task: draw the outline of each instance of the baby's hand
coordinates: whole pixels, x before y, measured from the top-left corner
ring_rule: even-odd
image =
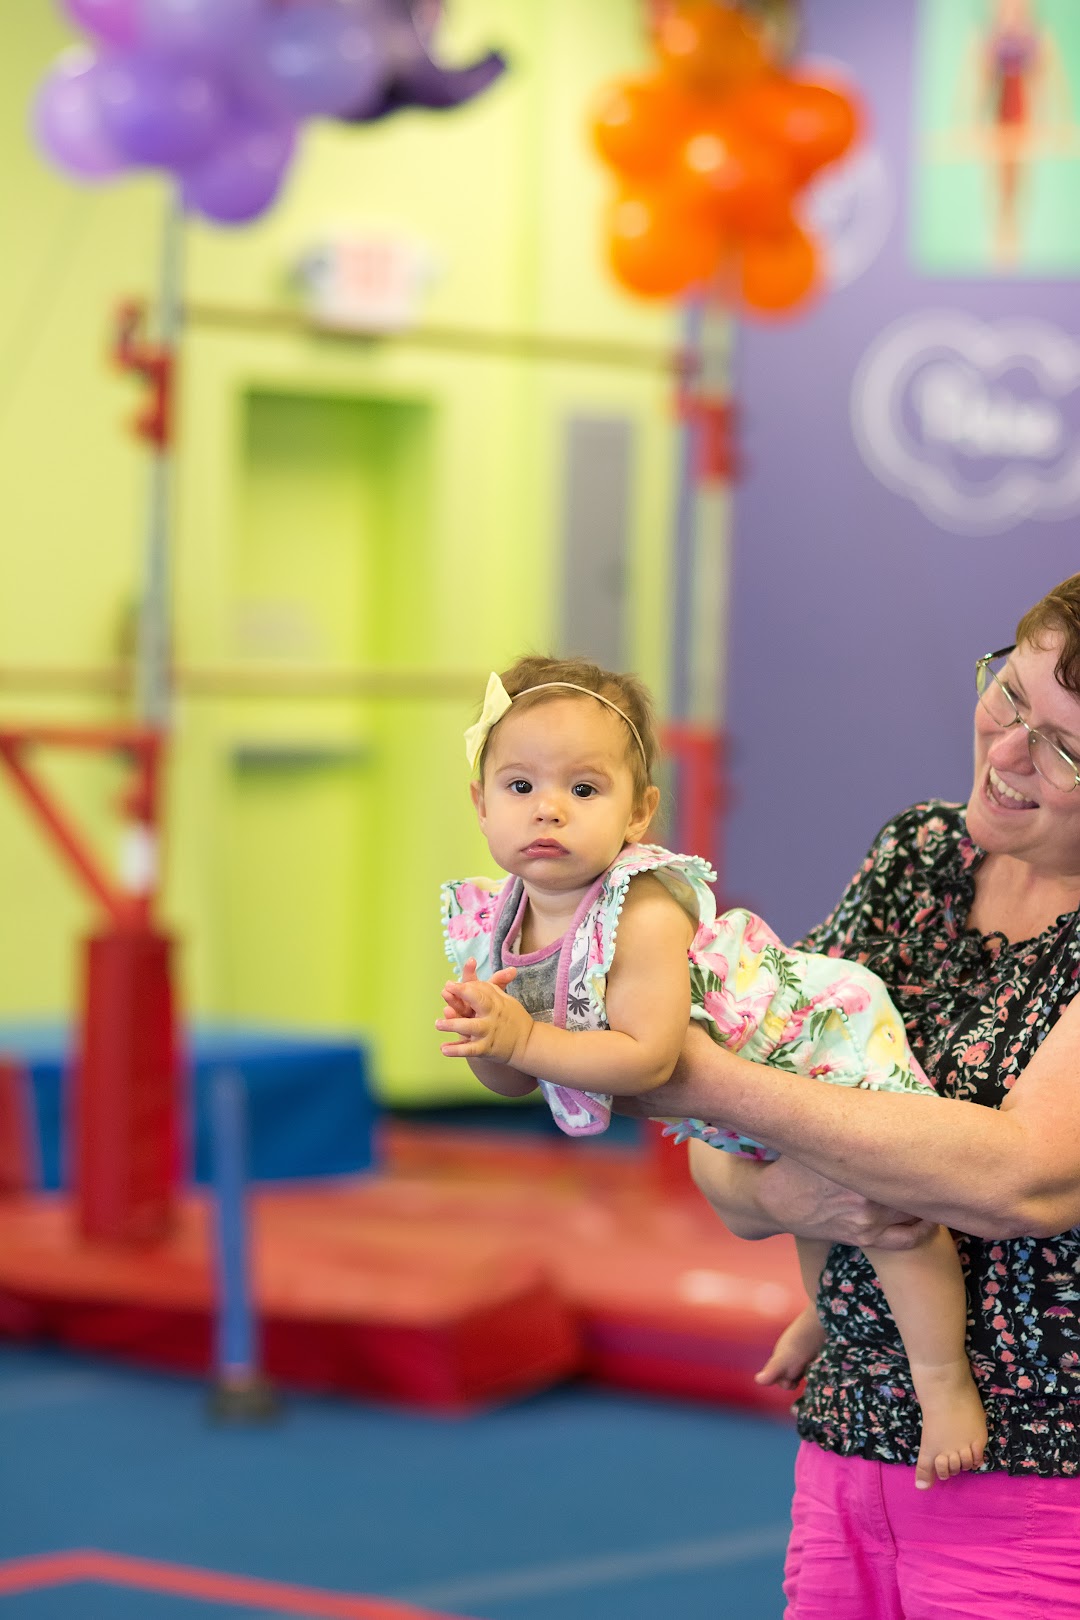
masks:
[[[478,981],[468,970],[476,964],[466,964],[466,974],[461,981],[450,981],[443,987],[443,995],[451,1014],[436,1021],[438,1031],[460,1037],[441,1046],[443,1055],[455,1057],[484,1057],[516,1067],[524,1062],[525,1050],[533,1028],[533,1020],[523,1007],[506,993],[495,980],[512,974],[513,970],[503,970],[490,981]]]
[[[462,1018],[472,1016],[472,1009],[460,994],[458,981],[448,981],[442,991],[442,998],[452,1010],[455,1017]],[[491,977],[489,982],[503,988],[516,977],[517,969],[513,967],[497,970]],[[469,957],[464,966],[461,983],[477,982],[476,967],[476,959]]]

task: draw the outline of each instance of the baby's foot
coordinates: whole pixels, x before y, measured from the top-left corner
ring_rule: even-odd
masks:
[[[767,1362],[755,1376],[755,1382],[761,1385],[777,1385],[785,1389],[795,1389],[811,1363],[820,1352],[825,1342],[825,1333],[813,1304],[809,1304],[780,1335]]]
[[[916,1466],[916,1489],[929,1489],[936,1479],[944,1481],[961,1472],[979,1468],[983,1461],[987,1437],[987,1427],[985,1413],[966,1358],[960,1361],[933,1366],[912,1364],[912,1376],[922,1413],[921,1443]]]

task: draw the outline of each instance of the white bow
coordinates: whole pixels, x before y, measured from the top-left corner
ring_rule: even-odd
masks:
[[[498,674],[492,671],[487,683],[481,715],[478,721],[465,731],[466,754],[470,769],[475,770],[491,730],[512,706],[512,698],[506,691]]]

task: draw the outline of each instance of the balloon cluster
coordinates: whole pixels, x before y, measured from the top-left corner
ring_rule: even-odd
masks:
[[[818,250],[796,216],[799,193],[814,174],[846,152],[858,133],[861,115],[850,89],[782,71],[770,58],[762,35],[742,12],[713,0],[677,0],[660,10],[653,35],[660,62],[652,76],[615,83],[604,92],[592,127],[596,149],[618,178],[619,189],[608,214],[607,245],[610,268],[625,287],[644,296],[670,297],[694,286],[709,286],[753,312],[770,314],[799,306],[815,289],[819,280]]]
[[[494,51],[467,67],[447,70],[434,60],[429,48],[441,8],[438,0],[61,0],[61,9],[89,40],[61,54],[39,89],[33,116],[37,137],[46,156],[66,173],[85,181],[107,180],[132,167],[160,167],[175,176],[184,208],[225,224],[251,220],[271,206],[288,169],[300,127],[309,116],[365,123],[407,106],[450,108],[481,92],[506,64]]]

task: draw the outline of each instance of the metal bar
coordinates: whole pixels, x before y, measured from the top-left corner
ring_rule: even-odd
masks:
[[[157,733],[140,728],[123,726],[85,727],[68,727],[44,725],[28,725],[16,727],[0,727],[0,745],[19,747],[25,745],[40,745],[97,750],[112,750],[136,755],[142,760],[152,755],[156,757],[160,739]]]
[[[136,709],[145,724],[162,728],[168,725],[170,706],[171,608],[170,549],[170,505],[172,474],[171,433],[171,397],[161,401],[164,416],[156,442],[152,442],[148,490],[147,523],[143,561],[142,593],[139,606],[136,655]],[[174,361],[183,319],[181,300],[183,236],[183,212],[171,187],[163,227],[161,255],[158,346],[167,371],[163,386],[170,397],[175,384]]]
[[[250,1379],[257,1367],[246,1206],[247,1150],[247,1102],[244,1081],[235,1070],[220,1070],[211,1077],[210,1106],[215,1205],[216,1337],[215,1361],[219,1380]]]
[[[22,794],[55,846],[119,928],[127,927],[134,920],[131,909],[106,881],[93,857],[74,827],[19,756],[19,744],[9,736],[0,738],[0,759],[7,768],[17,791]]]
[[[488,332],[464,327],[417,327],[390,334],[356,331],[321,324],[294,310],[194,303],[184,305],[184,321],[190,327],[283,332],[366,345],[370,348],[391,346],[438,350],[476,356],[616,366],[676,375],[682,363],[678,350],[576,337],[571,335],[521,331]]]
[[[331,666],[319,668],[246,668],[240,664],[215,666],[180,666],[173,671],[173,687],[190,697],[244,696],[257,697],[296,696],[324,697],[447,698],[475,697],[483,692],[487,672],[395,669],[354,669]],[[132,688],[131,666],[70,668],[0,665],[0,690],[45,693],[61,689],[123,695]]]

